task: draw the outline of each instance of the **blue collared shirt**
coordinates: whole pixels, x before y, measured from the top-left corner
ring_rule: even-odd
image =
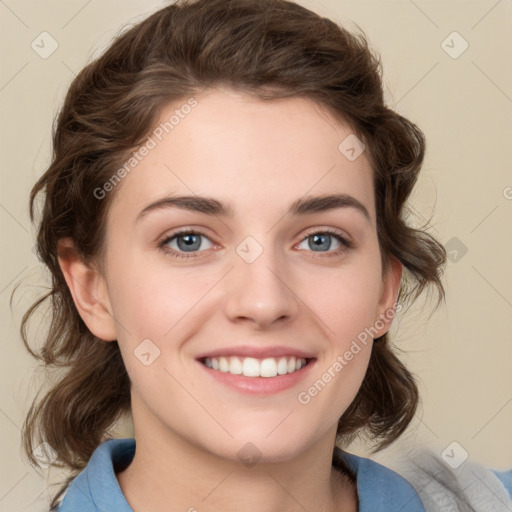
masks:
[[[70,484],[58,512],[133,512],[123,494],[116,477],[114,467],[127,467],[135,455],[135,438],[106,440],[94,452],[87,466]],[[356,476],[359,501],[359,512],[385,512],[402,510],[406,512],[426,512],[414,488],[402,477],[395,472],[374,461],[338,450],[336,456],[341,456]]]

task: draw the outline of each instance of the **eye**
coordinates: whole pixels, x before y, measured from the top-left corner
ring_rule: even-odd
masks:
[[[158,245],[163,252],[177,258],[191,258],[199,256],[199,253],[214,246],[213,242],[203,233],[192,229],[185,229],[172,234],[164,238]],[[320,231],[314,231],[310,233],[300,242],[299,246],[307,242],[307,249],[314,253],[328,253],[324,256],[335,256],[339,255],[353,247],[353,244],[339,233],[332,230],[327,229]],[[332,248],[333,240],[336,247]],[[209,242],[210,246],[205,247]],[[206,240],[208,243],[202,243]]]
[[[326,252],[328,256],[335,256],[340,254],[352,247],[352,243],[349,241],[339,233],[332,230],[313,231],[307,235],[300,244],[299,246],[307,242],[307,248],[316,253]],[[335,240],[334,246],[338,245],[332,251],[333,239]]]
[[[194,253],[211,247],[204,247],[204,240],[208,240],[212,247],[214,245],[213,244],[206,235],[198,231],[192,230],[182,230],[167,237],[159,243],[159,246],[164,253],[168,253],[177,258],[186,258],[197,257]]]

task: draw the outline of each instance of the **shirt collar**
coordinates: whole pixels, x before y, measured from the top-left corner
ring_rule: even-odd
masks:
[[[359,501],[359,512],[387,512],[391,509],[395,512],[425,512],[425,509],[417,493],[408,481],[397,473],[390,469],[370,459],[354,455],[335,447],[333,455],[333,464],[337,466],[341,458],[356,475],[357,479],[357,490]]]
[[[65,512],[79,510],[83,512],[133,512],[125,498],[117,480],[115,472],[130,464],[134,456],[136,443],[134,438],[107,440],[97,447],[85,469],[74,479],[65,496],[60,511]],[[339,466],[341,458],[356,475],[359,504],[359,512],[387,512],[391,511],[426,512],[418,495],[412,486],[400,475],[376,462],[344,451],[336,447],[333,454],[333,465]]]

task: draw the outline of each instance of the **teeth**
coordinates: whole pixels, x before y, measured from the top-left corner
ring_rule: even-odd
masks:
[[[258,360],[253,358],[244,358],[242,365],[242,375],[249,377],[256,377],[260,376],[260,366]]]
[[[285,357],[281,357],[278,362],[277,365],[277,372],[279,375],[283,375],[287,373],[288,371],[288,366],[287,361]]]
[[[220,371],[225,373],[228,372],[229,368],[229,364],[227,359],[224,357],[220,357],[219,360],[219,369]]]
[[[295,372],[306,366],[306,359],[302,358],[288,357],[258,359],[250,357],[240,358],[232,355],[231,357],[222,357],[206,358],[203,363],[209,368],[226,373],[230,373],[236,375],[243,375],[247,377],[264,377],[268,378]]]
[[[233,374],[237,375],[242,374],[243,370],[243,366],[242,363],[238,357],[230,357],[228,371]]]
[[[267,358],[269,359],[264,359],[260,364],[260,376],[265,377],[273,377],[277,375],[277,365],[276,360],[272,358]]]

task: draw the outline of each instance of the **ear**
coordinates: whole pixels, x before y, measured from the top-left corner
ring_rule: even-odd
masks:
[[[377,309],[377,315],[374,328],[377,332],[373,339],[376,339],[384,335],[391,327],[393,318],[396,313],[397,303],[397,299],[400,287],[403,267],[400,261],[393,257],[391,257],[390,263],[386,273],[383,277],[381,288],[381,294]]]
[[[96,267],[86,264],[80,256],[72,239],[68,238],[63,238],[58,241],[57,251],[59,264],[79,314],[91,332],[97,337],[105,341],[111,341],[116,340],[115,320],[113,316],[107,287],[104,278]]]

